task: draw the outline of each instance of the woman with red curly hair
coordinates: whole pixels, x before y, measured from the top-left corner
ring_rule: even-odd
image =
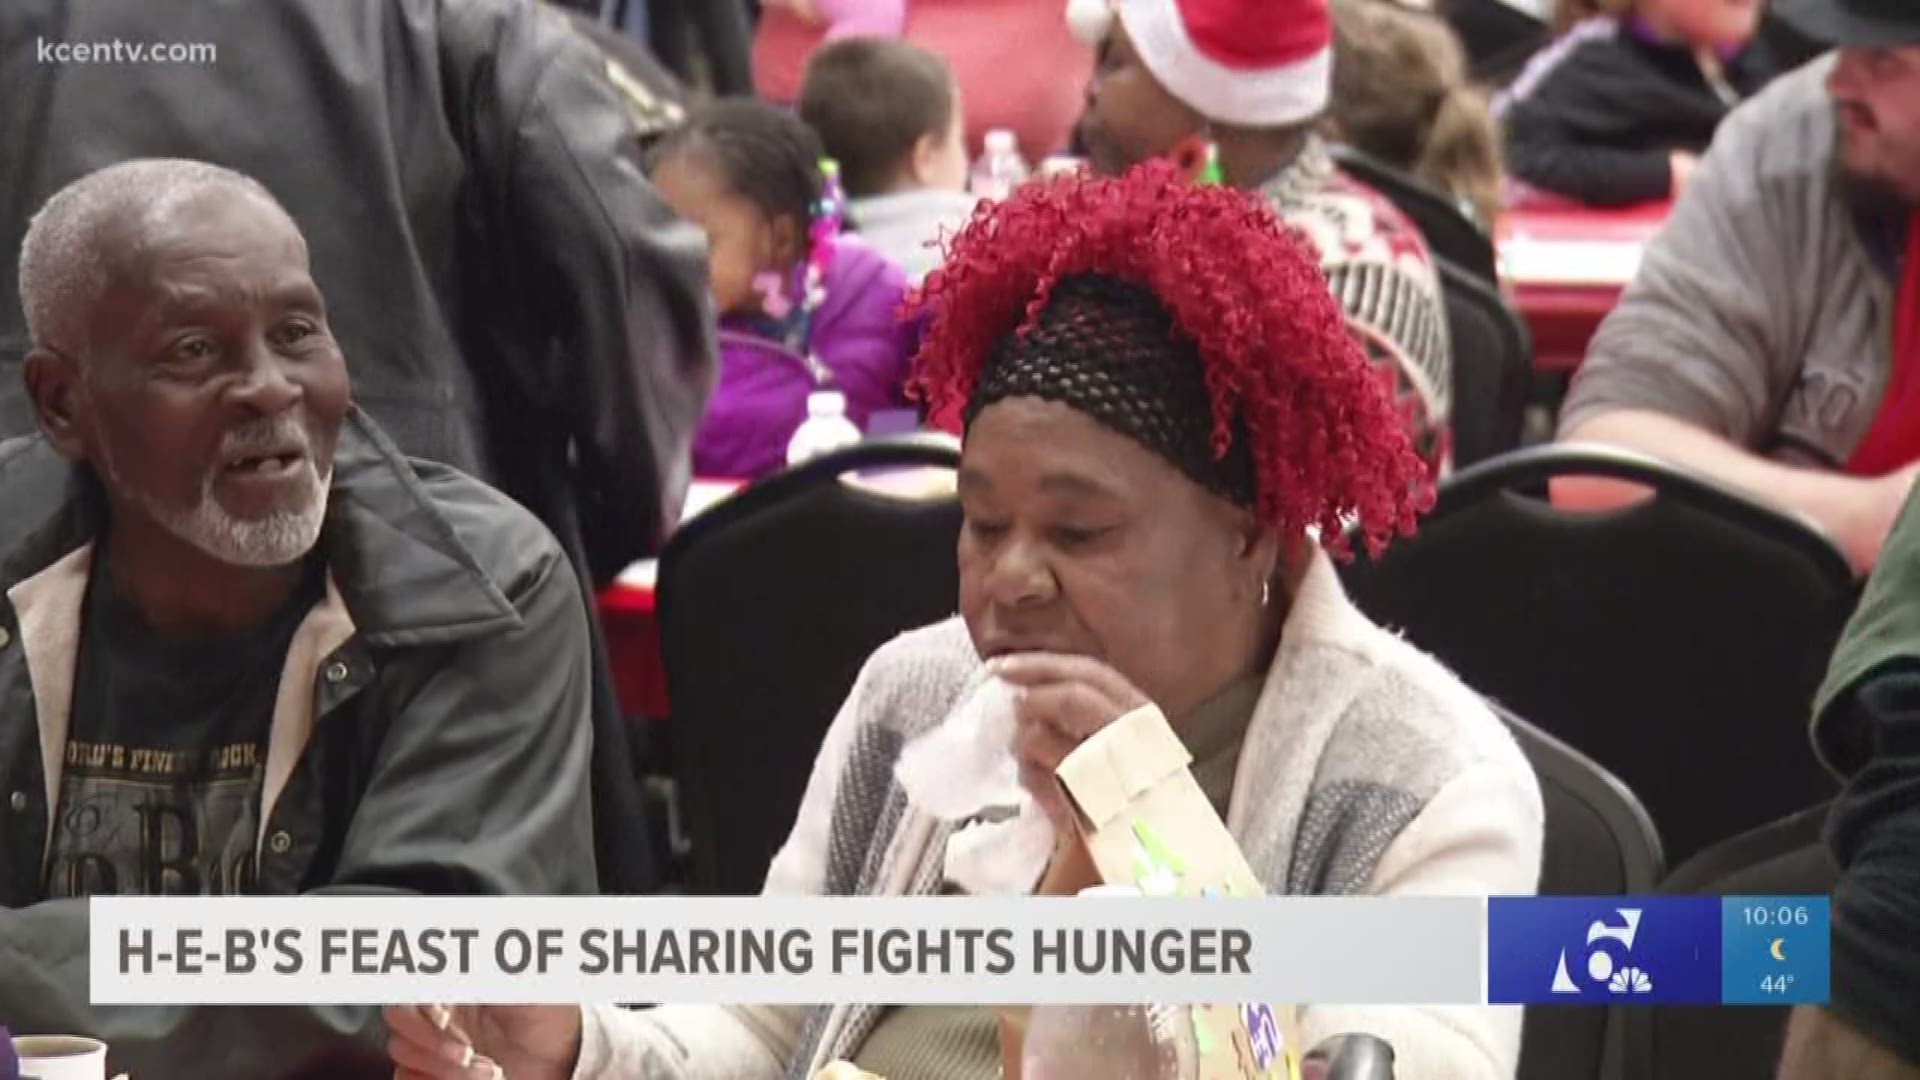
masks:
[[[1349,335],[1313,259],[1256,200],[1223,188],[1193,188],[1162,166],[1114,180],[1063,179],[1032,185],[971,221],[925,289],[928,331],[916,378],[934,419],[963,432],[960,617],[903,635],[871,657],[825,739],[791,836],[769,869],[767,894],[1072,894],[1095,881],[1054,772],[1068,752],[1125,714],[1154,709],[1182,740],[1197,779],[1263,885],[1275,894],[1515,894],[1535,888],[1542,837],[1541,799],[1529,765],[1481,700],[1434,661],[1370,622],[1347,601],[1324,546],[1381,545],[1412,525],[1429,489],[1386,386]],[[837,1059],[892,1079],[981,1080],[999,1074],[1002,1029],[991,1009],[945,1006],[713,1007],[652,1009],[518,1007],[389,1013],[401,1075],[481,1078],[496,1061],[521,1078],[805,1078]],[[1398,1080],[1496,1080],[1514,1075],[1521,1022],[1517,1009],[1307,1007],[1300,1015],[1305,1045],[1342,1032],[1369,1031],[1392,1042]],[[1020,781],[996,792],[991,770],[956,792],[968,759],[994,761]],[[980,718],[996,697],[1010,716],[1011,746]]]

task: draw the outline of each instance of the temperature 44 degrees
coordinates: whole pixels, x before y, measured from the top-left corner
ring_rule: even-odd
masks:
[[[1763,993],[1774,994],[1784,994],[1792,987],[1796,977],[1790,973],[1781,975],[1769,975],[1762,978],[1760,988]]]

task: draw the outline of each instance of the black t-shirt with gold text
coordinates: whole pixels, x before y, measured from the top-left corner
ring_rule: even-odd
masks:
[[[151,630],[112,584],[103,552],[95,561],[85,605],[70,724],[45,889],[50,899],[96,895],[238,895],[249,891],[253,880],[262,772],[271,720],[289,641],[325,586],[315,561],[293,598],[261,628],[230,639],[183,642],[164,639]]]

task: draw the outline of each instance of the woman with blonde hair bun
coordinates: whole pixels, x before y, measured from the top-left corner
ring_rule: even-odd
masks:
[[[1499,210],[1502,169],[1499,142],[1485,92],[1469,83],[1464,52],[1452,29],[1434,14],[1395,0],[1333,0],[1335,51],[1332,98],[1327,123],[1332,136],[1454,198],[1482,226],[1490,229]]]

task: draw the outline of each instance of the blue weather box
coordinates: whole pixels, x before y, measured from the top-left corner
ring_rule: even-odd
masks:
[[[1487,934],[1487,996],[1493,1004],[1715,1004],[1721,1001],[1722,900],[1717,896],[1661,897],[1496,897],[1489,899]]]
[[[1829,898],[1824,896],[1730,896],[1723,899],[1722,1003],[1729,1004],[1825,1004],[1829,997],[1831,930]]]

